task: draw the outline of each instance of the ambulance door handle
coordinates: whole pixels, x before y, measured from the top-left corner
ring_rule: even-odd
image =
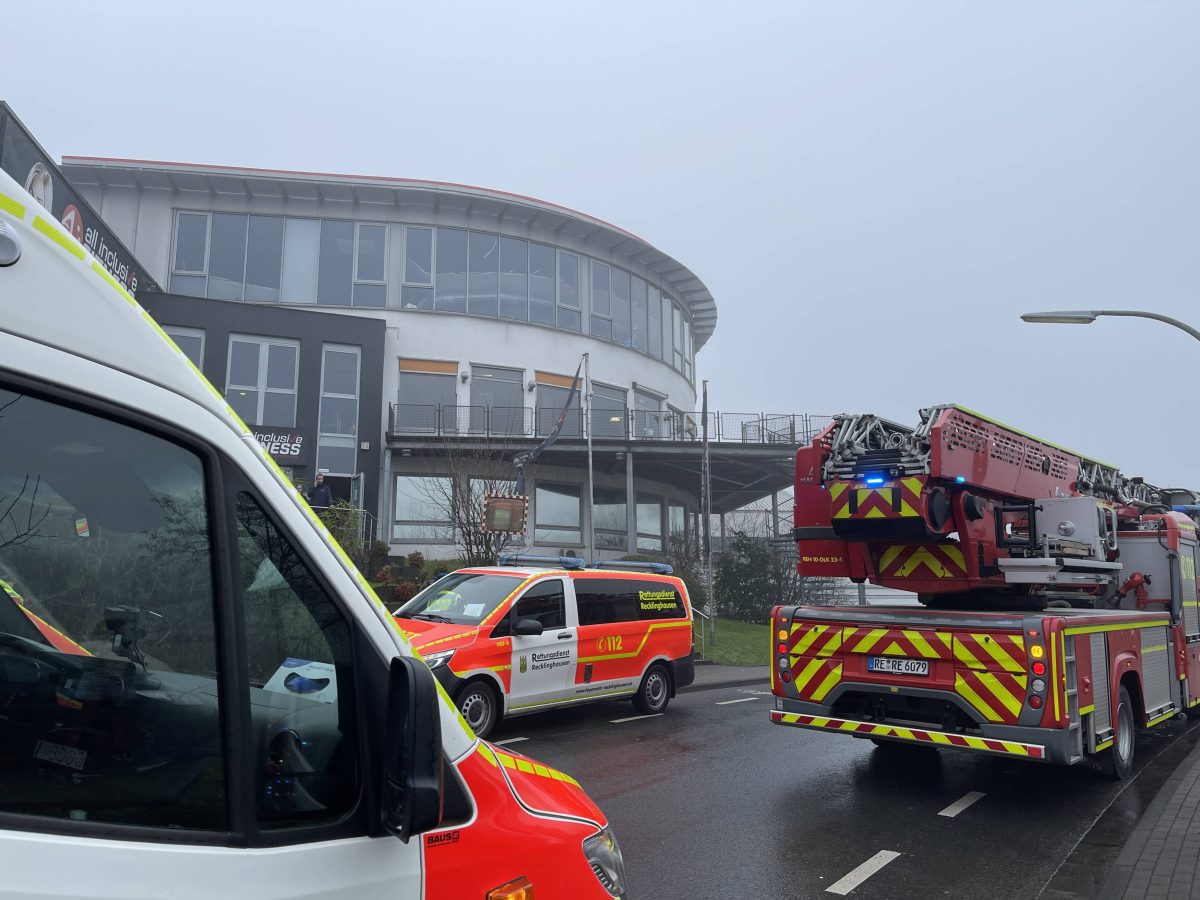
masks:
[[[571,639],[574,635],[569,631],[565,631],[567,632],[562,632],[557,635],[557,640],[566,640]]]

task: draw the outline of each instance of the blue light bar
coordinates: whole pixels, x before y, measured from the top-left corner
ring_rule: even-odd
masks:
[[[546,565],[571,569],[583,569],[586,565],[586,561],[580,558],[568,556],[548,556],[514,553],[510,554],[501,554],[497,561],[499,565]]]
[[[865,483],[869,486],[879,486],[885,484],[885,479],[884,475],[874,474],[872,475],[868,475],[865,479]]]
[[[963,484],[966,480],[964,476],[960,475],[955,477],[955,483],[959,484]]]

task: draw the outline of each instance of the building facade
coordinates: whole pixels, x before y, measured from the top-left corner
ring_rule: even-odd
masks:
[[[590,373],[591,421],[584,421],[577,397],[567,412],[559,440],[526,472],[531,522],[523,543],[542,551],[584,550],[600,557],[665,552],[672,537],[688,534],[699,506],[701,426],[696,410],[696,355],[715,331],[716,303],[702,281],[683,264],[623,229],[554,204],[493,190],[421,181],[68,156],[62,169],[168,295],[141,298],[176,338],[219,350],[201,366],[248,423],[267,433],[309,429],[313,466],[343,480],[359,474],[380,523],[375,533],[399,555],[418,549],[430,558],[453,557],[456,534],[449,500],[509,487],[513,457],[537,444],[558,422],[586,353]],[[810,423],[805,417],[761,415],[710,420],[714,513],[768,495],[791,482],[791,445],[806,438]],[[293,355],[299,353],[297,382],[282,375]],[[357,347],[357,382],[350,391],[351,347]]]

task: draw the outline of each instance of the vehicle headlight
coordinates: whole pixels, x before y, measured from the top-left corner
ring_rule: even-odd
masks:
[[[454,650],[449,650],[428,654],[422,655],[422,658],[430,670],[434,670],[442,666],[447,664],[456,651]]]
[[[593,872],[609,894],[615,897],[623,897],[625,892],[624,882],[625,874],[622,854],[615,837],[610,828],[607,827],[583,841],[582,847],[586,858]]]

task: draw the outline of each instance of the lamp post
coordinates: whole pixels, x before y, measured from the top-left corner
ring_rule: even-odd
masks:
[[[1174,318],[1153,312],[1129,310],[1082,310],[1078,311],[1056,311],[1027,313],[1020,316],[1024,322],[1038,324],[1075,324],[1084,325],[1093,323],[1097,318],[1102,316],[1146,318],[1164,322],[1186,332],[1194,338],[1200,341],[1200,331]]]

